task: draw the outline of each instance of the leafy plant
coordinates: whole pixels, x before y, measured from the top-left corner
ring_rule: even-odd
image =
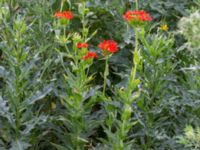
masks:
[[[5,10],[0,13],[4,17],[0,20],[3,24],[1,34],[2,46],[1,46],[3,61],[1,68],[1,77],[3,81],[4,87],[1,91],[0,103],[1,109],[1,123],[2,129],[0,130],[1,134],[1,140],[4,145],[1,145],[2,149],[14,149],[21,150],[26,149],[29,147],[33,137],[31,133],[34,129],[40,125],[44,124],[47,120],[47,115],[44,115],[40,110],[35,109],[35,103],[39,100],[43,98],[52,91],[52,84],[47,84],[42,86],[40,80],[38,80],[43,69],[35,71],[36,63],[38,62],[41,51],[35,53],[31,52],[32,48],[28,43],[27,39],[31,39],[30,32],[30,28],[34,22],[31,22],[28,26],[25,19],[23,15],[15,15],[13,19],[10,16],[7,5],[3,5]],[[12,22],[7,22],[7,18],[12,19]]]
[[[62,24],[58,24],[57,26],[61,25],[63,29],[63,35],[56,35],[60,43],[65,45],[65,53],[58,49],[57,50],[61,63],[65,72],[63,76],[64,77],[62,81],[66,86],[59,92],[66,91],[59,95],[61,102],[65,109],[61,109],[60,112],[61,113],[57,120],[62,122],[62,124],[64,131],[63,133],[59,133],[59,137],[64,144],[64,146],[59,145],[54,143],[52,144],[58,149],[74,149],[79,150],[83,149],[88,146],[92,146],[92,142],[89,140],[93,133],[95,128],[99,128],[98,127],[102,121],[101,120],[97,120],[97,116],[101,117],[99,112],[93,112],[93,109],[98,101],[99,103],[96,93],[98,87],[92,88],[90,83],[93,79],[95,75],[89,75],[89,69],[92,64],[94,58],[99,57],[93,52],[89,52],[87,42],[97,33],[95,32],[90,36],[88,35],[89,29],[87,26],[87,15],[89,12],[84,2],[78,4],[78,8],[82,25],[81,34],[77,33],[69,34],[66,38],[66,30],[65,25],[69,23],[70,22],[65,22],[66,20],[58,20],[62,23],[67,23],[63,26]],[[68,68],[64,63],[64,62],[65,57],[70,65]]]
[[[185,135],[180,136],[187,124],[196,125],[200,123],[199,91],[200,87],[199,68],[199,29],[199,0],[85,0],[0,0],[0,150],[41,150],[45,149],[52,150],[84,149],[115,150],[141,149],[145,150],[156,149],[178,150],[189,149],[199,149],[198,139],[199,129],[187,126],[185,130]],[[177,135],[179,138],[177,143]]]
[[[178,138],[178,140],[179,138],[178,143],[185,145],[184,146],[193,150],[196,150],[200,148],[199,142],[200,140],[200,128],[194,129],[191,125],[187,125],[189,126],[186,126],[184,130],[184,134],[183,136],[179,136]]]
[[[181,33],[187,40],[188,41],[187,44],[189,48],[193,52],[197,54],[198,54],[198,50],[200,49],[200,45],[198,41],[199,41],[200,37],[199,36],[200,31],[199,28],[200,24],[199,23],[200,17],[200,13],[197,11],[195,12],[188,17],[184,17],[180,20],[179,25],[179,33]]]

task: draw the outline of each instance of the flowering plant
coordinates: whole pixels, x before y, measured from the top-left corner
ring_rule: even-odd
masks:
[[[175,142],[176,134],[183,130],[185,124],[198,125],[200,121],[199,112],[200,95],[199,48],[199,28],[199,10],[195,13],[183,18],[177,26],[177,20],[190,11],[190,6],[194,9],[190,4],[200,0],[179,0],[179,4],[172,0],[156,0],[152,1],[138,0],[28,0],[0,0],[0,150],[55,150],[129,150],[148,149],[184,150],[183,146]],[[179,142],[192,149],[199,149],[199,141],[198,134],[199,128],[193,129],[189,127]],[[174,37],[174,33],[181,33],[183,37],[179,35]],[[157,20],[149,26],[153,19]],[[130,8],[134,9],[123,12]],[[173,31],[179,28],[178,32]]]
[[[70,19],[71,20],[73,17],[73,13],[70,11],[64,11],[62,12],[58,11],[55,13],[55,17],[59,19],[60,19],[60,23],[64,25],[67,25]]]
[[[108,54],[115,53],[118,51],[118,47],[117,42],[116,42],[112,40],[105,40],[98,45],[98,46],[103,52],[103,54],[107,54],[106,53]]]
[[[89,46],[89,44],[85,43],[84,43],[79,42],[78,44],[77,42],[77,48],[79,49],[86,48],[86,50]]]
[[[70,11],[65,11],[61,12],[59,11],[55,13],[55,17],[63,19],[71,20],[73,17],[73,13]]]
[[[83,59],[86,60],[96,58],[98,58],[98,55],[94,52],[88,52],[84,57],[83,55]]]
[[[149,13],[148,13],[143,10],[136,10],[132,11],[130,10],[126,12],[123,16],[124,19],[133,26],[139,27],[147,23],[147,22],[151,22],[152,20],[152,18]]]

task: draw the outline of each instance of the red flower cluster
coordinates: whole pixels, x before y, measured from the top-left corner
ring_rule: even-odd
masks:
[[[130,10],[126,12],[123,16],[125,20],[129,22],[136,21],[137,23],[137,21],[141,22],[152,21],[152,19],[149,13],[148,13],[143,10],[138,10],[130,11]]]
[[[79,42],[78,44],[77,42],[77,48],[81,49],[82,48],[88,48],[89,45],[87,43],[83,43]]]
[[[102,50],[104,55],[108,55],[108,54],[117,52],[118,50],[118,45],[115,41],[111,40],[105,40],[99,44],[98,47]],[[98,55],[94,52],[88,51],[90,52],[86,52],[88,53],[81,58],[84,60],[92,59],[94,58],[98,58]],[[77,42],[77,48],[81,49],[82,48],[88,48],[89,45],[87,43],[83,43],[79,42],[78,44]]]
[[[73,17],[73,13],[70,11],[64,11],[62,12],[57,12],[55,13],[55,17],[59,18],[63,18],[69,20],[71,20]]]
[[[114,53],[118,51],[118,46],[116,42],[112,40],[105,40],[98,45],[98,46],[101,50],[111,52],[109,53]]]
[[[82,59],[86,60],[96,58],[98,58],[98,55],[94,52],[88,52],[85,56],[84,55]]]

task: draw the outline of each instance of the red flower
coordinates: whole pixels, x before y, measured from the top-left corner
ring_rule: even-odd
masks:
[[[77,42],[77,48],[81,49],[82,48],[88,48],[89,45],[87,43],[83,43],[79,42],[78,44]]]
[[[62,12],[57,12],[55,13],[55,17],[59,18],[63,18],[69,20],[71,20],[73,17],[73,13],[70,11],[64,11]]]
[[[136,10],[132,11],[130,10],[126,12],[123,16],[124,19],[129,22],[136,21],[137,23],[137,21],[141,22],[152,21],[152,19],[149,13],[148,13],[143,10]]]
[[[109,53],[114,53],[118,51],[118,46],[116,42],[112,40],[105,40],[98,45],[98,46],[101,50],[111,52]]]
[[[84,56],[83,57],[84,60],[95,58],[98,58],[98,55],[94,52],[89,52]]]

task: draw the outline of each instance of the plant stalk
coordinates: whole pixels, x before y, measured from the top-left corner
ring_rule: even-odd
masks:
[[[136,8],[136,10],[139,10],[139,4],[138,0],[135,0]]]
[[[106,57],[105,64],[104,78],[103,91],[103,95],[105,96],[106,85],[108,73],[109,69],[108,62],[108,57]]]
[[[138,48],[139,48],[139,39],[138,39],[139,37],[137,28],[135,28],[135,51],[138,51]],[[135,60],[133,59],[133,60]],[[134,61],[133,62],[134,62]]]

